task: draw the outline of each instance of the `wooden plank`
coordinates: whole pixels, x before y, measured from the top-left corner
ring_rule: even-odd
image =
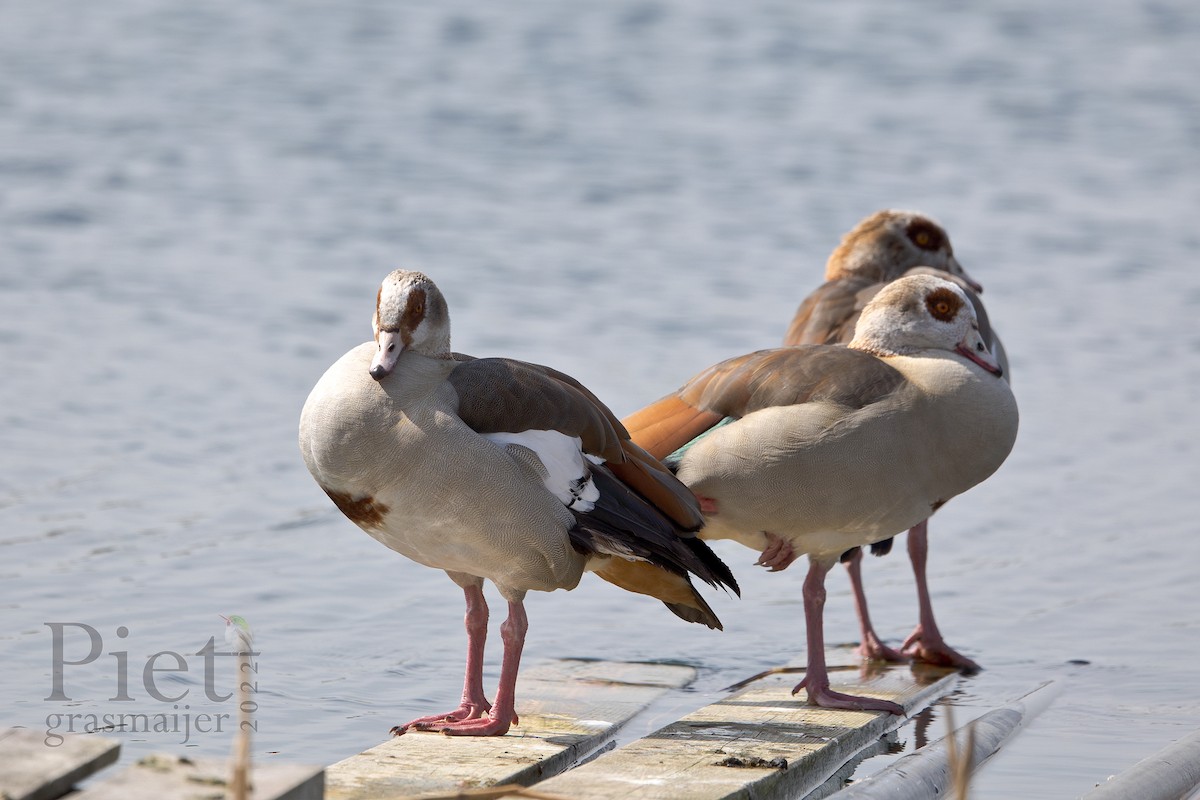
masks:
[[[21,728],[0,729],[0,797],[16,800],[51,800],[63,796],[79,781],[118,760],[120,746],[118,742],[91,735],[63,735],[60,745],[52,747],[45,743],[46,735],[42,732]]]
[[[448,737],[433,733],[411,732],[326,768],[327,800],[364,800],[382,797],[394,798],[503,784],[529,785],[565,770],[612,738],[623,724],[657,698],[694,681],[695,669],[685,665],[574,660],[565,660],[527,670],[520,675],[517,693],[517,711],[521,724],[502,737]]]
[[[649,800],[710,800],[714,798],[799,798],[817,788],[860,752],[906,721],[887,713],[846,711],[808,706],[803,695],[791,696],[791,688],[797,681],[794,675],[771,674],[727,698],[700,709],[642,739],[537,786],[546,795],[583,800],[634,798]],[[874,677],[858,681],[859,669],[833,672],[835,687],[841,691],[888,699],[903,705],[909,715],[952,690],[958,674],[938,669],[906,667],[885,668]]]
[[[195,800],[221,800],[228,796],[230,765],[225,759],[197,759],[157,754],[146,757],[111,778],[91,786],[79,794],[71,796],[71,800]],[[323,770],[314,767],[285,764],[254,765],[251,774],[251,790],[248,796],[254,800],[322,800],[324,787]]]
[[[999,751],[1007,740],[1021,730],[1048,706],[1061,691],[1061,684],[1050,680],[1010,704],[989,711],[945,737],[905,756],[878,773],[852,785],[837,795],[837,800],[921,800],[949,795],[956,778],[956,766],[969,776]],[[1134,794],[1127,797],[1149,797],[1149,795]]]
[[[1195,792],[1200,788],[1200,730],[1184,737],[1173,744],[1146,758],[1084,795],[1084,800],[1162,800],[1196,796]]]

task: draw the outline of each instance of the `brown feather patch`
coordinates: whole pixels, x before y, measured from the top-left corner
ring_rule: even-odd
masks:
[[[602,579],[628,591],[657,598],[665,603],[679,605],[698,610],[706,617],[705,623],[716,629],[722,629],[720,622],[687,579],[645,561],[630,561],[614,556],[594,572]]]
[[[389,509],[386,505],[376,502],[372,496],[366,496],[355,499],[348,493],[332,491],[328,489],[323,489],[342,513],[353,522],[364,528],[377,528],[382,527],[383,520]]]
[[[413,333],[425,317],[426,291],[422,288],[415,288],[408,294],[406,306],[400,321],[399,330],[405,348],[411,346],[413,338]]]
[[[631,415],[622,421],[634,442],[656,459],[662,459],[712,427],[724,418],[721,414],[696,408],[675,395],[670,395]]]
[[[698,530],[704,522],[696,496],[667,469],[635,443],[623,442],[625,459],[623,463],[609,462],[608,467],[616,477],[668,516],[678,525],[686,531]]]

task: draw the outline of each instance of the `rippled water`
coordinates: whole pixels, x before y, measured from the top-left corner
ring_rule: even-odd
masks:
[[[445,708],[460,689],[461,595],[443,576],[392,555],[341,518],[307,475],[295,447],[295,420],[309,388],[333,359],[366,337],[377,281],[399,264],[427,270],[449,296],[457,350],[550,363],[580,378],[624,415],[720,358],[776,343],[840,234],[881,206],[920,208],[946,223],[963,264],[986,285],[990,312],[1009,349],[1023,421],[1017,448],[999,475],[939,513],[932,527],[931,582],[946,635],[988,668],[953,699],[963,719],[1060,676],[1064,695],[978,776],[977,797],[1074,796],[1197,726],[1197,459],[1193,410],[1200,399],[1200,275],[1195,268],[1200,200],[1200,6],[1181,0],[1040,3],[1014,0],[979,9],[946,2],[834,5],[663,1],[502,5],[361,2],[275,5],[217,0],[188,6],[153,0],[0,4],[0,416],[0,659],[4,722],[45,728],[49,713],[223,713],[230,705],[205,698],[203,646],[232,611],[252,621],[261,655],[258,753],[322,764],[374,744],[395,721]],[[714,598],[726,634],[684,626],[658,606],[590,580],[576,592],[531,597],[527,664],[561,655],[684,659],[702,668],[694,705],[745,674],[794,658],[803,644],[798,574],[753,575],[749,550],[720,546],[746,587],[743,601]],[[866,565],[877,623],[887,637],[903,638],[916,616],[906,559],[892,556]],[[51,702],[51,622],[90,624],[102,641],[95,660],[64,672],[65,703]],[[855,635],[847,583],[832,577],[826,629],[831,642]],[[127,756],[180,748],[181,733],[123,733]],[[81,627],[64,627],[64,659],[83,661],[91,644]],[[187,746],[223,755],[227,736],[196,733]],[[142,668],[159,651],[154,686],[169,702],[148,695]],[[232,668],[217,659],[214,694],[232,684]]]

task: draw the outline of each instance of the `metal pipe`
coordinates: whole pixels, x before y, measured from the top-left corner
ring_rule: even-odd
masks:
[[[837,800],[921,800],[944,796],[953,779],[952,763],[955,753],[968,760],[968,768],[971,773],[997,752],[1006,741],[1045,709],[1061,691],[1061,685],[1052,680],[1041,685],[1014,702],[988,712],[943,738],[900,759],[878,773],[852,785],[832,796]]]
[[[1200,730],[1185,737],[1143,760],[1084,795],[1084,800],[1178,800],[1192,795],[1200,786]]]

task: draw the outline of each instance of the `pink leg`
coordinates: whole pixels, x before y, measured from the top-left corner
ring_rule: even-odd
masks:
[[[423,730],[435,730],[452,736],[498,736],[507,733],[510,727],[518,723],[515,707],[515,688],[521,655],[528,626],[526,614],[521,601],[509,601],[509,618],[501,625],[501,634],[504,645],[504,651],[499,682],[494,705],[488,715],[474,719],[423,724],[418,727]]]
[[[905,654],[917,660],[958,669],[968,673],[977,672],[981,669],[977,663],[956,651],[946,644],[939,630],[934,616],[926,578],[926,569],[928,545],[927,520],[909,530],[908,548],[916,581],[919,605],[919,623],[902,645]]]
[[[903,716],[905,712],[901,706],[886,700],[842,694],[831,690],[825,658],[823,632],[823,611],[826,595],[824,584],[825,578],[832,564],[825,564],[810,556],[810,567],[803,586],[803,598],[806,618],[807,656],[808,663],[805,677],[793,690],[793,695],[803,688],[807,690],[809,704],[823,707],[870,711],[883,711]]]
[[[863,555],[861,548],[856,548],[854,553],[845,564],[849,576],[860,626],[861,642],[857,650],[864,659],[896,662],[906,661],[904,654],[884,644],[877,634],[870,619],[861,573],[861,566]]]
[[[484,693],[482,679],[483,661],[489,614],[481,586],[476,585],[464,588],[466,603],[465,625],[468,643],[466,668],[461,706],[450,712],[422,717],[392,728],[391,733],[396,736],[402,735],[411,728],[421,729],[428,724],[443,722],[476,719],[488,713],[492,707]]]

